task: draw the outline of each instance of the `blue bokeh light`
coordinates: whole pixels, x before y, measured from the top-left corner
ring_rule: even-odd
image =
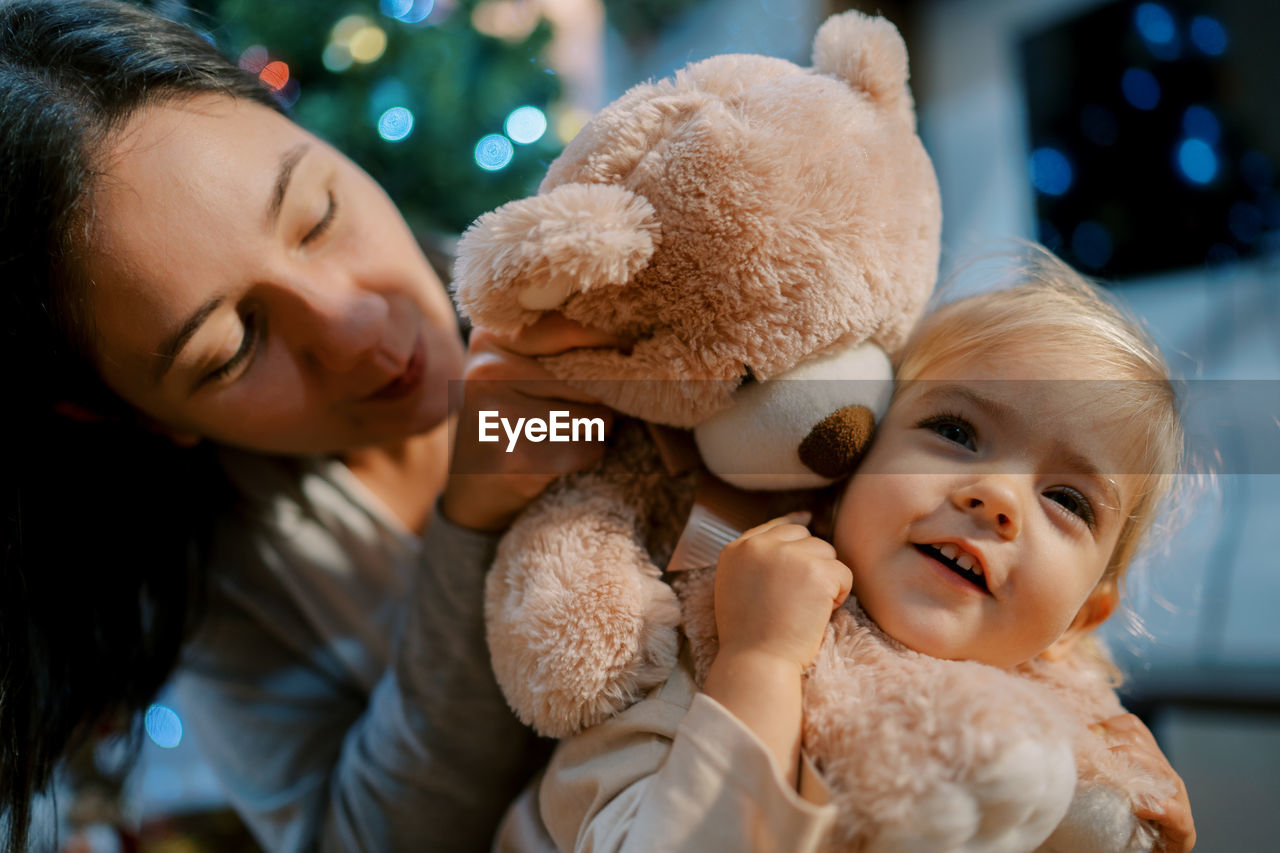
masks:
[[[526,145],[535,142],[545,134],[548,126],[547,118],[543,111],[533,106],[521,106],[512,111],[505,120],[504,129],[507,135],[513,142]]]
[[[412,24],[421,23],[430,15],[434,8],[435,0],[380,0],[380,8],[383,14],[402,22]]]
[[[152,704],[146,711],[144,717],[144,729],[153,742],[162,748],[169,749],[176,747],[181,742],[183,729],[180,718],[174,710],[166,706],[158,704]]]
[[[1134,14],[1134,22],[1141,35],[1146,41],[1156,44],[1170,44],[1176,36],[1176,30],[1173,17],[1165,7],[1159,4],[1151,2],[1144,2],[1137,7]]]
[[[489,134],[479,140],[474,151],[475,161],[481,168],[491,172],[505,168],[512,161],[514,154],[514,147],[509,139],[501,134]]]
[[[1219,120],[1213,112],[1204,106],[1194,105],[1187,108],[1183,116],[1182,124],[1184,132],[1188,137],[1202,140],[1212,146],[1219,141],[1221,129]]]
[[[1221,55],[1226,49],[1228,42],[1227,34],[1220,22],[1209,16],[1201,15],[1193,18],[1190,27],[1190,37],[1193,44],[1206,55],[1215,56]]]
[[[413,113],[405,107],[397,106],[386,110],[379,118],[377,124],[378,133],[385,140],[389,142],[399,142],[408,137],[412,131],[414,123]]]
[[[1218,158],[1212,147],[1202,139],[1184,139],[1178,147],[1177,156],[1178,167],[1186,179],[1193,183],[1202,185],[1210,183],[1218,173]]]
[[[1033,185],[1040,192],[1047,195],[1060,196],[1070,188],[1073,178],[1073,171],[1070,161],[1062,152],[1050,147],[1042,147],[1035,150],[1030,157],[1030,174]]]
[[[1127,101],[1134,107],[1144,110],[1152,110],[1158,105],[1161,94],[1159,83],[1149,71],[1139,68],[1130,68],[1124,72],[1122,79],[1122,91]]]
[[[1072,234],[1071,243],[1072,251],[1083,264],[1095,269],[1103,267],[1111,258],[1113,250],[1112,237],[1106,228],[1097,222],[1085,221],[1076,226]]]

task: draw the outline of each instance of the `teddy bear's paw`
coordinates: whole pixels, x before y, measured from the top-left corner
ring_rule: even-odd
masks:
[[[660,226],[650,203],[619,185],[569,183],[532,197],[514,201],[480,217],[463,235],[459,243],[455,287],[460,307],[475,323],[510,332],[534,320],[542,312],[557,309],[575,294],[594,287],[624,284],[647,265],[660,238]]]
[[[890,851],[968,853],[1025,853],[1036,848],[1061,820],[1072,798],[1076,778],[1073,755],[1065,742],[1024,740],[1010,745],[996,760],[980,763],[966,779],[941,783],[923,795],[906,819],[881,828],[865,849],[879,853]]]
[[[546,525],[533,534],[519,523],[504,541],[486,583],[486,628],[492,663],[500,687],[519,719],[547,737],[565,737],[595,724],[628,707],[669,676],[676,662],[680,607],[673,590],[662,580],[635,537],[609,528],[607,516],[592,518],[574,512],[581,507],[564,507],[548,516]]]

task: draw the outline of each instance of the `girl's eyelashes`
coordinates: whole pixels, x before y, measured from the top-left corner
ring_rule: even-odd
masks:
[[[228,377],[243,363],[247,362],[254,354],[264,330],[264,325],[256,311],[250,311],[243,316],[242,323],[244,331],[241,343],[238,349],[225,363],[208,374],[200,384],[219,381]]]
[[[1092,504],[1081,492],[1068,486],[1056,486],[1044,493],[1045,497],[1060,506],[1062,510],[1082,520],[1091,528],[1096,526],[1097,520]]]
[[[977,431],[966,419],[958,415],[947,413],[941,413],[924,419],[917,424],[917,428],[930,430],[942,438],[950,442],[964,447],[970,450],[976,450]]]
[[[327,192],[328,200],[328,206],[323,216],[301,240],[302,245],[307,245],[315,241],[328,231],[337,215],[338,209],[336,198],[332,190]]]

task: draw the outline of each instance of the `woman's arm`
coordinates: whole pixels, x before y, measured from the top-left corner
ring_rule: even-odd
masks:
[[[480,589],[498,536],[465,530],[436,517],[424,539],[422,559],[388,668],[368,697],[352,682],[337,651],[342,637],[318,638],[302,612],[268,573],[251,586],[241,584],[214,590],[214,617],[176,685],[189,726],[241,814],[266,850],[485,850],[504,807],[524,779],[531,736],[508,712],[489,672],[483,639]]]

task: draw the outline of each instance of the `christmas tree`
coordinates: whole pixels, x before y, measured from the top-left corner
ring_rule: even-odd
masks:
[[[415,230],[458,233],[480,214],[511,199],[530,194],[575,127],[554,127],[561,112],[559,79],[544,57],[553,32],[535,2],[516,0],[206,0],[167,10],[162,0],[157,10],[182,16],[243,67],[258,75],[300,124],[335,145],[373,175],[393,197]]]

